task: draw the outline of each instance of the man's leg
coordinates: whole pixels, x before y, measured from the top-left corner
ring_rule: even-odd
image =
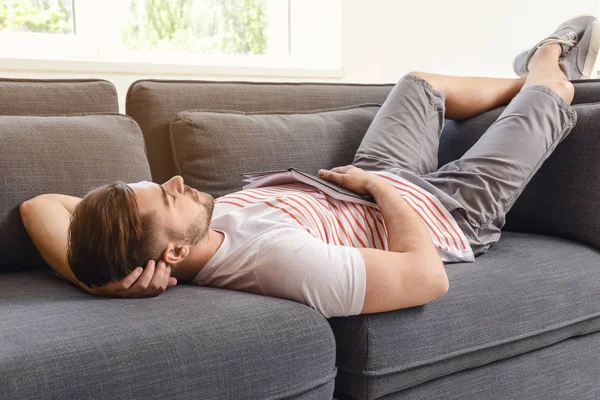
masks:
[[[553,43],[543,46],[536,51],[528,64],[529,74],[521,91],[475,145],[460,158],[423,177],[428,182],[460,204],[460,209],[453,210],[453,214],[463,229],[475,234],[475,241],[472,245],[475,253],[486,251],[490,244],[498,240],[500,236],[500,230],[504,224],[506,214],[531,178],[556,147],[568,134],[576,122],[576,113],[570,105],[574,94],[574,88],[559,67],[558,61],[562,51],[560,44]]]
[[[464,77],[450,76],[418,72],[412,72],[410,73],[425,80],[431,84],[433,88],[443,93],[445,97],[445,119],[458,120],[470,118],[484,112],[509,103],[519,92],[525,83],[525,78],[512,79],[508,79],[473,77]]]
[[[437,151],[444,120],[444,97],[442,93],[436,90],[426,81],[416,76],[410,74],[405,76],[395,85],[369,127],[354,157],[353,165],[366,170],[387,170],[393,168],[400,168],[418,175],[422,175],[437,169]]]
[[[353,164],[366,170],[384,170],[401,168],[418,175],[424,175],[437,170],[439,137],[442,133],[444,118],[457,119],[467,118],[508,103],[519,91],[525,82],[523,78],[515,79],[478,78],[448,76],[416,72],[412,72],[397,83],[375,117],[356,153]]]

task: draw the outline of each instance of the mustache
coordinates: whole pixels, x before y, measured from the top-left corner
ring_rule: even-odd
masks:
[[[184,184],[184,194],[189,195],[196,203],[201,204],[198,198],[197,200],[196,197],[193,192],[192,188],[189,186]]]
[[[189,194],[189,195],[195,203],[200,205],[206,208],[208,215],[210,221],[210,217],[211,218],[214,207],[214,198],[209,194],[202,192],[198,192],[198,194],[194,193],[194,189],[189,186],[184,184],[184,194]],[[203,203],[203,197],[207,201]]]

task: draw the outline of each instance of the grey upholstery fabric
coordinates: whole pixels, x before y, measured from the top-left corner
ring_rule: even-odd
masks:
[[[600,83],[600,79],[589,79],[587,80],[573,80],[572,82],[575,86],[576,90],[575,95],[573,102],[574,104],[587,103],[591,103],[600,102],[600,92],[599,87]]]
[[[0,271],[28,269],[45,265],[23,227],[18,208],[22,202],[43,193],[56,193],[81,196],[97,186],[117,180],[132,182],[151,179],[149,166],[146,158],[143,138],[138,126],[130,117],[114,115],[44,116],[0,116],[0,222]]]
[[[319,168],[331,168],[352,163],[355,152],[379,108],[379,105],[362,105],[332,110],[318,110],[301,113],[226,113],[191,111],[178,113],[171,124],[170,129],[171,142],[177,173],[182,175],[188,185],[217,197],[242,189],[243,183],[240,175],[244,172],[284,169],[292,166],[316,175]]]
[[[176,174],[169,139],[169,124],[177,112],[195,109],[252,112],[284,112],[334,108],[367,103],[382,104],[393,85],[326,84],[312,83],[269,83],[247,82],[172,81],[168,80],[140,80],[132,84],[128,92],[126,102],[126,112],[139,123],[146,141],[154,182],[162,183]]]
[[[27,79],[14,79],[0,78],[0,115],[37,115],[60,114],[95,113],[115,113],[119,111],[117,94],[115,86],[110,82],[104,80],[94,79],[71,80]]]
[[[412,400],[433,399],[456,400],[504,400],[508,399],[549,400],[596,400],[600,398],[600,333],[595,333],[569,339],[545,348],[476,368],[467,370],[417,386],[408,390],[381,397],[380,400]]]
[[[0,392],[2,399],[326,399],[332,398],[335,373],[335,345],[333,336],[325,319],[314,310],[299,303],[241,292],[188,285],[178,285],[155,298],[132,300],[98,298],[85,294],[77,288],[44,271],[30,271],[1,275],[0,288]]]
[[[597,183],[597,178],[600,174],[600,165],[598,158],[600,143],[597,133],[597,127],[600,123],[600,103],[574,105],[578,118],[578,122],[567,138],[560,144],[535,175],[507,215],[506,230],[548,234],[568,238],[600,248],[600,187]],[[500,113],[502,109],[496,109],[462,122],[447,121],[440,145],[440,166],[459,157],[480,137]],[[600,93],[600,83],[596,83],[596,90]]]
[[[446,295],[425,306],[391,312],[343,318],[333,318],[329,320],[336,337],[338,375],[335,388],[345,394],[361,399],[372,399],[412,387],[437,378],[544,347],[571,337],[600,330],[600,302],[596,300],[600,294],[600,251],[587,246],[563,239],[540,235],[505,232],[502,239],[473,263],[447,264],[446,268],[450,282],[450,290]]]

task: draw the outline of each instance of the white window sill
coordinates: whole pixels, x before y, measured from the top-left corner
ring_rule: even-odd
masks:
[[[301,68],[290,66],[276,66],[272,67],[261,65],[248,66],[219,64],[206,64],[202,65],[120,61],[40,59],[14,58],[0,58],[0,76],[2,71],[19,72],[27,71],[42,72],[101,73],[111,73],[123,75],[156,75],[196,77],[254,77],[322,79],[341,80],[344,74],[342,68]]]

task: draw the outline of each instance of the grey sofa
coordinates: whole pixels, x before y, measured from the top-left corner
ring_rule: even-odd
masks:
[[[576,82],[578,125],[544,165],[509,214],[503,238],[473,264],[447,264],[450,290],[445,296],[425,306],[379,314],[326,319],[311,308],[291,301],[214,288],[179,285],[154,299],[130,300],[94,298],[60,279],[41,261],[20,222],[17,206],[28,197],[51,190],[80,196],[104,181],[151,179],[160,183],[181,171],[175,162],[168,129],[176,113],[188,110],[228,112],[302,113],[365,104],[382,104],[393,85],[299,84],[143,80],[133,83],[127,96],[126,116],[119,116],[115,87],[107,81],[50,81],[0,80],[0,331],[0,398],[175,398],[254,399],[508,399],[592,399],[600,397],[600,217],[598,202],[600,198],[600,137],[600,82]],[[447,121],[440,148],[440,165],[459,156],[470,147],[501,112],[499,108],[466,121]],[[302,144],[295,150],[310,160],[316,154],[302,153]]]

